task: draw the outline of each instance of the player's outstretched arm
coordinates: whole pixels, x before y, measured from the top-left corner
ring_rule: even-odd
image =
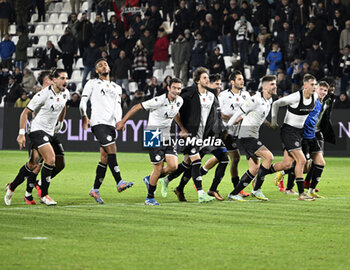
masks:
[[[118,130],[124,130],[125,128],[125,124],[127,120],[128,120],[140,110],[143,109],[143,108],[140,102],[139,104],[134,105],[127,113],[122,119],[122,120],[117,123],[116,128]]]
[[[289,95],[281,98],[273,102],[271,112],[271,128],[275,129],[278,127],[277,118],[278,112],[280,107],[289,106],[287,105],[292,105],[299,102],[300,98],[300,94],[297,92],[294,93]]]
[[[177,114],[174,119],[178,126],[179,126],[180,130],[180,137],[182,137],[186,138],[188,135],[188,131],[184,126],[181,120],[180,113],[177,113]]]
[[[17,141],[19,145],[20,149],[21,151],[23,147],[25,147],[26,140],[25,137],[25,126],[27,122],[28,118],[28,114],[32,111],[27,108],[25,108],[21,114],[20,119],[19,125],[20,129],[19,130],[19,134],[17,138]]]

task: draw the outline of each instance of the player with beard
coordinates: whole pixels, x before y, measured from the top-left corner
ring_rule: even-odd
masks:
[[[55,150],[52,144],[55,129],[58,119],[65,107],[66,103],[70,98],[69,92],[66,88],[68,79],[67,72],[62,69],[55,69],[52,74],[52,85],[48,86],[36,94],[22,113],[20,119],[20,129],[17,139],[20,149],[24,148],[26,143],[25,132],[25,126],[27,122],[28,115],[34,112],[35,115],[31,123],[29,137],[31,141],[31,148],[36,149],[44,161],[41,172],[41,179],[39,183],[41,190],[40,202],[49,206],[58,204],[48,195],[49,184],[54,173],[55,163]],[[33,156],[19,171],[15,179],[10,183],[6,185],[6,193],[4,199],[6,205],[11,205],[12,195],[15,190],[31,173],[37,167],[38,163]]]
[[[117,185],[117,191],[121,192],[131,187],[133,183],[122,180],[116,156],[116,151],[117,151],[115,142],[116,134],[116,124],[121,120],[122,116],[121,100],[122,90],[120,86],[113,82],[111,82],[109,77],[110,69],[106,59],[101,58],[95,62],[96,73],[98,74],[98,78],[89,80],[84,87],[80,104],[80,110],[83,121],[82,126],[85,131],[90,123],[92,131],[100,144],[100,159],[96,171],[96,175],[93,187],[88,194],[95,199],[98,204],[103,204],[104,202],[100,195],[99,189],[104,179],[108,164]],[[87,103],[90,99],[91,105],[91,119],[88,118],[87,113]]]

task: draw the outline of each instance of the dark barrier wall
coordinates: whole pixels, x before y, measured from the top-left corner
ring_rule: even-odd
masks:
[[[66,151],[98,151],[99,147],[98,143],[95,139],[90,130],[84,131],[81,127],[81,122],[78,109],[74,108],[69,108],[67,114],[63,128],[59,137]],[[333,127],[336,135],[336,145],[325,143],[325,151],[327,156],[350,156],[350,110],[334,110],[332,116]],[[128,121],[124,132],[117,132],[117,146],[119,152],[142,152],[146,150],[142,148],[143,136],[143,130],[147,124],[147,112],[142,111],[135,115],[132,120]],[[19,119],[22,109],[5,108],[0,110],[0,139],[1,137],[1,115],[3,110],[4,115],[3,128],[3,149],[18,149],[16,138],[18,134],[18,125]],[[279,130],[275,131],[263,126],[260,133],[261,135],[261,140],[274,154],[279,155],[282,153],[281,148],[281,143],[279,135]],[[279,123],[283,122],[284,113],[281,111]]]

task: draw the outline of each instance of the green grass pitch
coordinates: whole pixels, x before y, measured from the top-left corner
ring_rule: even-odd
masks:
[[[298,201],[295,196],[285,195],[277,190],[273,183],[273,175],[266,177],[262,191],[271,200],[265,203],[252,198],[245,203],[224,201],[201,205],[197,201],[197,196],[191,182],[186,188],[185,193],[189,202],[180,204],[172,190],[179,181],[175,180],[170,184],[168,198],[161,198],[159,185],[155,196],[161,207],[144,206],[146,189],[142,179],[151,172],[151,165],[147,154],[118,153],[118,160],[123,178],[129,181],[134,181],[134,187],[122,193],[116,191],[114,180],[108,170],[100,192],[106,204],[98,206],[88,194],[93,182],[99,154],[66,152],[66,169],[51,182],[50,194],[59,203],[55,208],[42,205],[27,206],[23,200],[25,185],[18,187],[13,197],[11,206],[5,206],[2,198],[0,205],[0,269],[343,269],[350,269],[350,180],[350,158],[326,158],[326,167],[321,181],[319,185],[320,193],[327,198],[310,202]],[[0,151],[1,187],[13,179],[28,157],[26,151]],[[225,198],[232,188],[228,168],[227,173],[219,187],[220,192]],[[208,189],[212,179],[214,170],[202,179],[204,188]],[[242,156],[239,169],[240,175],[247,169],[247,161]],[[46,238],[41,240],[27,239],[36,237]]]

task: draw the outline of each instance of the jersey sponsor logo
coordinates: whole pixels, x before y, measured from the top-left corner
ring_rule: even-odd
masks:
[[[153,130],[155,129],[145,129],[143,133],[143,147],[160,147],[161,145],[161,132],[159,129]]]

